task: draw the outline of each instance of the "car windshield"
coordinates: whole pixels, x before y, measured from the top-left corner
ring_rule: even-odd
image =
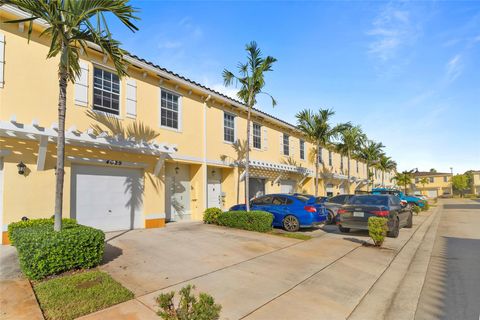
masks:
[[[349,204],[358,205],[388,205],[388,197],[386,196],[355,196],[351,198],[350,198],[348,202]]]

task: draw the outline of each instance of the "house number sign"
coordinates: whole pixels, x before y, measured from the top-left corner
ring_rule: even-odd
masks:
[[[117,166],[118,166],[122,165],[122,161],[116,160],[106,160],[106,164]]]

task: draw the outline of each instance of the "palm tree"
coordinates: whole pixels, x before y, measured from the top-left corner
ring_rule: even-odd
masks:
[[[424,185],[429,184],[429,179],[426,177],[424,177],[420,179],[419,182],[422,186],[424,189],[425,187],[426,186]]]
[[[246,147],[250,145],[248,144],[247,144],[246,140],[238,140],[238,139],[232,144],[232,148],[233,148],[236,155],[235,159],[226,155],[221,155],[220,159],[226,162],[227,158],[231,158],[232,159],[234,164],[239,168],[243,165],[247,151],[247,149],[249,150],[251,149]],[[235,203],[239,203],[240,180],[240,173],[237,178],[237,202]]]
[[[366,139],[366,135],[362,131],[361,127],[357,125],[358,126],[349,126],[344,130],[340,132],[340,142],[336,144],[336,150],[343,156],[347,156],[347,177],[348,175],[347,184],[347,193],[351,194],[350,193],[350,183],[351,185],[350,177],[351,179],[350,163],[352,156],[357,152],[358,152],[361,146]]]
[[[389,172],[396,169],[397,163],[391,159],[392,158],[385,155],[381,155],[379,161],[376,167],[382,171],[382,186],[385,187],[384,179],[386,170],[387,171]]]
[[[139,19],[135,16],[136,10],[128,4],[128,0],[99,0],[95,1],[83,0],[74,1],[70,0],[61,1],[57,0],[0,0],[0,3],[12,4],[32,16],[24,19],[8,21],[10,23],[29,22],[28,36],[29,40],[33,29],[33,22],[38,19],[44,20],[49,26],[40,34],[49,36],[50,46],[47,58],[53,58],[59,56],[57,70],[59,82],[57,156],[56,165],[55,217],[54,230],[60,232],[63,206],[64,167],[65,149],[66,94],[68,82],[74,82],[81,72],[79,64],[79,58],[81,51],[86,52],[89,42],[99,46],[102,53],[107,55],[114,65],[119,77],[126,75],[126,63],[124,59],[125,52],[119,47],[120,43],[112,38],[105,16],[110,14],[116,17],[128,28],[132,31],[138,30],[131,20]]]
[[[305,109],[296,114],[298,129],[302,131],[306,138],[311,143],[315,145],[315,196],[318,196],[319,168],[319,157],[320,147],[331,147],[333,144],[333,140],[350,124],[338,124],[334,126],[330,125],[330,119],[336,113],[330,109],[320,109],[317,114],[311,110]]]
[[[272,106],[276,106],[276,102],[272,95],[262,91],[265,85],[264,73],[274,70],[272,68],[272,66],[277,60],[271,56],[263,57],[261,51],[258,47],[256,42],[252,41],[251,43],[247,44],[245,49],[247,52],[247,63],[239,63],[238,69],[239,77],[226,69],[223,72],[224,83],[227,87],[236,83],[240,83],[241,89],[237,92],[237,96],[246,104],[248,110],[247,119],[247,145],[250,146],[251,116],[252,107],[257,103],[257,95],[264,94],[270,97],[272,102]],[[248,199],[249,193],[249,149],[247,147],[245,157],[245,184],[246,210],[249,211],[250,207]]]
[[[368,179],[372,178],[371,177],[370,166],[376,164],[379,160],[380,157],[383,153],[382,149],[385,147],[382,143],[370,140],[366,140],[358,153],[358,157],[362,159],[366,163],[367,175]],[[368,190],[368,184],[367,185],[367,192]]]
[[[396,175],[390,180],[395,181],[396,181],[397,185],[401,185],[404,186],[404,193],[407,194],[407,185],[411,184],[412,175],[412,171],[404,171],[402,172],[396,173]]]

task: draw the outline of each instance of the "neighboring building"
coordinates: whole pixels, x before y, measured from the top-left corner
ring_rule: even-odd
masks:
[[[445,194],[452,194],[452,183],[451,179],[452,175],[451,173],[427,172],[417,172],[413,174],[414,179],[412,187],[413,187],[415,193],[420,193],[430,198],[436,198]],[[421,184],[422,178],[426,178],[426,184]]]
[[[480,170],[478,171],[471,171],[472,177],[472,193],[478,196],[480,196]]]
[[[66,148],[64,202],[64,217],[76,218],[80,223],[100,228],[107,231],[137,228],[161,227],[168,221],[201,219],[206,207],[218,207],[227,209],[234,204],[245,200],[243,181],[239,188],[237,182],[244,179],[234,146],[235,141],[243,139],[246,129],[246,106],[239,102],[165,69],[132,55],[127,56],[129,77],[119,80],[109,60],[93,48],[81,56],[81,75],[75,84],[69,84],[67,92]],[[0,33],[0,220],[3,229],[4,241],[8,224],[25,216],[29,218],[51,217],[54,211],[58,84],[56,59],[46,60],[49,40],[38,36],[46,26],[37,21],[34,25],[30,43],[27,42],[27,28],[22,24],[3,24]],[[313,147],[295,126],[255,109],[252,118],[250,198],[263,193],[282,192],[314,192],[314,164],[311,156]],[[322,148],[320,195],[346,193],[346,175],[347,161],[345,157],[342,171],[339,154]],[[127,134],[123,137],[93,130],[94,126],[106,121],[120,124],[125,127],[141,123],[160,133],[155,141],[145,142],[133,139]],[[366,165],[353,159],[350,164],[352,180],[351,190],[365,190],[367,184]],[[0,8],[1,21],[26,17],[21,11],[5,5]],[[26,165],[25,174],[19,174],[17,166],[21,163]],[[374,183],[381,183],[381,175],[376,175]]]

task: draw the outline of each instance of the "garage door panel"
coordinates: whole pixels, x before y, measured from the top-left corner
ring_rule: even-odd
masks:
[[[78,166],[72,167],[72,217],[76,218],[80,224],[84,224],[107,231],[124,230],[138,227],[142,227],[141,220],[143,186],[142,171],[134,169],[101,167],[91,166]]]

